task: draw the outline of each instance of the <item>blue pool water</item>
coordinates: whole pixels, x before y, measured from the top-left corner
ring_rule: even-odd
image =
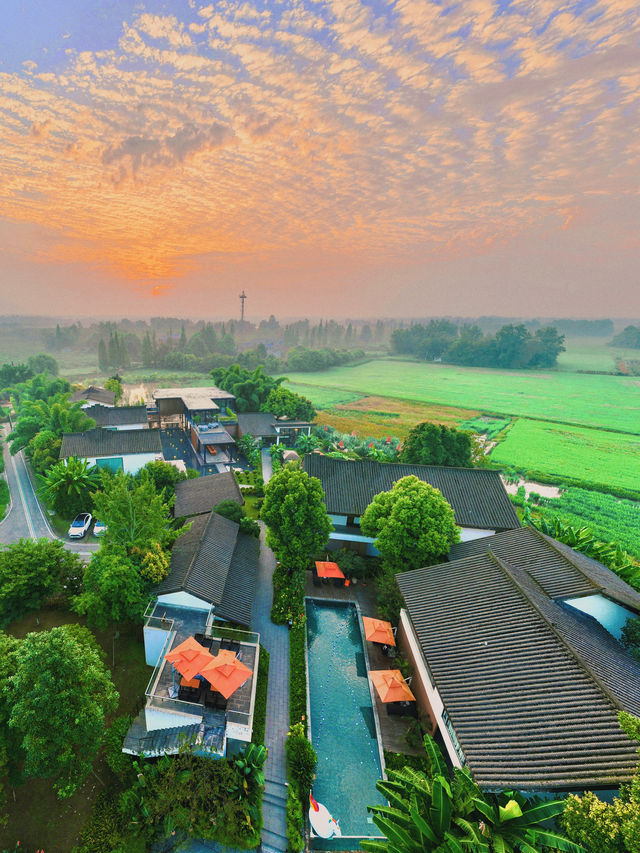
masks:
[[[307,599],[307,634],[311,738],[318,757],[314,794],[317,801],[324,804],[339,822],[343,836],[365,837],[380,834],[367,811],[367,806],[385,802],[375,787],[382,774],[362,638],[355,606]],[[343,849],[354,849],[348,841]],[[332,850],[341,848],[331,844]]]

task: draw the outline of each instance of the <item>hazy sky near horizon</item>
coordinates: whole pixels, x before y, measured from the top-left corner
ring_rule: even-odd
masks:
[[[431,2],[424,0],[226,0],[210,4],[188,0],[1,0],[0,17],[0,313],[219,316],[237,315],[239,290],[247,290],[247,316],[308,314],[313,316],[436,315],[624,316],[638,313],[640,256],[640,5],[637,0],[463,0]]]

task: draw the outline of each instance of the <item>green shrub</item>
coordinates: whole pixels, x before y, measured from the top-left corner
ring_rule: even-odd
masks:
[[[290,575],[282,565],[278,565],[272,575],[273,591],[273,600],[271,612],[271,621],[277,624],[285,624],[290,620],[294,624],[304,624],[305,619],[304,608],[304,598],[306,575],[301,570]]]
[[[423,751],[417,755],[400,753],[384,750],[384,754],[386,770],[400,770],[406,767],[410,767],[414,769],[425,773],[429,776],[430,764],[426,752]]]
[[[287,795],[286,812],[287,838],[288,845],[287,848],[288,853],[302,853],[305,845],[303,834],[303,810],[301,802],[293,786],[289,786]]]
[[[117,794],[111,790],[99,794],[95,801],[91,816],[81,832],[78,845],[73,849],[73,853],[95,853],[95,851],[110,851],[110,853],[143,853],[145,846],[144,838],[135,839],[127,832],[125,820],[121,812]]]
[[[10,502],[10,494],[7,482],[0,478],[0,519],[3,519],[7,507]]]
[[[258,669],[258,678],[256,689],[253,724],[252,742],[256,744],[263,744],[265,736],[269,663],[269,654],[265,648],[261,645]]]
[[[295,786],[299,797],[301,801],[305,800],[312,788],[317,764],[317,755],[312,745],[305,735],[305,724],[303,720],[291,726],[287,736],[286,747],[287,770],[290,782]]]
[[[377,580],[378,604],[378,609],[380,616],[395,625],[398,624],[400,611],[404,604],[399,588],[396,582],[394,571],[388,565],[384,565]]]
[[[105,761],[114,775],[121,780],[125,780],[133,772],[133,762],[131,756],[122,752],[122,745],[132,721],[130,716],[126,715],[116,718],[104,732],[102,740]]]
[[[305,623],[292,626],[289,636],[290,692],[290,704],[289,715],[291,724],[299,723],[302,719],[306,732],[307,694],[305,646]]]

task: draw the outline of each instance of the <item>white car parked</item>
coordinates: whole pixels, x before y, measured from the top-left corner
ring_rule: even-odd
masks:
[[[94,526],[93,535],[97,537],[101,536],[105,534],[107,530],[107,525],[103,522],[99,520],[96,520]]]
[[[89,513],[81,513],[75,517],[69,529],[68,534],[69,538],[83,538],[89,529],[92,521],[92,515]]]

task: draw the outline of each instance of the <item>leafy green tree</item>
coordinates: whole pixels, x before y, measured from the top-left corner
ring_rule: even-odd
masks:
[[[22,641],[0,630],[0,780],[6,779],[12,785],[22,781],[20,767],[23,757],[20,738],[14,730],[9,727],[8,722],[15,699],[15,692],[12,680],[18,669],[19,655]],[[7,817],[3,814],[6,801],[6,793],[0,781],[0,825],[5,824]]]
[[[47,373],[39,374],[26,381],[11,386],[10,391],[15,410],[20,414],[20,410],[24,401],[48,400],[53,397],[60,394],[68,394],[71,389],[70,383],[66,380],[59,377],[53,378]]]
[[[267,399],[261,406],[261,411],[273,413],[277,417],[285,417],[291,420],[313,421],[316,416],[316,412],[310,400],[299,394],[295,393],[284,387],[280,386],[271,390]]]
[[[320,440],[317,436],[301,434],[297,438],[294,446],[296,451],[301,455],[310,453],[319,446]]]
[[[261,453],[262,443],[261,439],[257,439],[248,433],[239,438],[236,443],[239,449],[254,469],[260,470],[261,462]]]
[[[101,338],[98,345],[98,366],[101,371],[106,371],[110,368],[107,350],[106,345],[104,339]]]
[[[13,432],[6,438],[10,443],[11,454],[15,454],[28,445],[38,432],[47,430],[60,437],[65,433],[82,432],[95,427],[95,421],[86,415],[82,409],[80,403],[71,403],[68,393],[60,393],[45,399],[29,400],[24,398],[18,410],[18,419]]]
[[[31,611],[36,610],[48,599],[62,592],[64,586],[71,587],[82,574],[82,564],[77,555],[64,549],[62,541],[45,539],[21,540],[16,543],[2,547],[0,551],[0,625],[5,625]]]
[[[438,490],[414,476],[399,479],[390,491],[377,494],[361,518],[361,529],[366,536],[375,538],[375,544],[387,564],[396,571],[409,570],[429,565],[446,556],[452,546],[459,538],[459,530],[456,525],[453,510]]]
[[[111,377],[105,381],[104,385],[104,389],[113,391],[115,394],[115,404],[117,405],[121,398],[123,394],[123,390],[122,385],[119,379],[115,377]]]
[[[33,469],[40,474],[45,474],[48,469],[58,462],[62,439],[50,430],[42,430],[35,435],[30,441],[26,448],[26,454],[30,459]]]
[[[428,774],[410,767],[399,770],[388,770],[388,780],[377,782],[377,788],[390,805],[369,806],[374,822],[386,839],[361,840],[361,848],[372,853],[461,853],[466,850],[476,853],[542,853],[548,851],[563,851],[567,853],[584,853],[584,849],[543,824],[562,814],[565,802],[561,800],[543,802],[537,798],[527,800],[518,792],[507,791],[497,794],[485,794],[473,780],[467,768],[449,770],[433,740],[425,735],[424,743],[430,762]]]
[[[143,473],[139,479],[134,478],[119,471],[115,476],[102,476],[102,490],[93,493],[94,506],[97,517],[108,526],[103,538],[104,545],[124,548],[128,555],[146,552],[152,543],[162,543],[166,541],[166,529],[170,521],[170,508],[173,501],[165,502],[162,495],[157,493],[152,476]]]
[[[124,553],[102,548],[94,554],[84,570],[83,583],[83,590],[73,603],[73,609],[80,614],[86,614],[89,626],[104,630],[110,622],[131,621],[141,621],[148,599],[145,585],[136,566]]]
[[[247,517],[245,508],[233,500],[228,500],[220,503],[214,507],[214,512],[234,522],[239,525],[241,533],[259,538],[260,534],[260,528],[258,523],[252,519]]]
[[[40,353],[28,358],[28,365],[34,375],[37,374],[48,373],[52,376],[58,376],[59,368],[57,361],[54,357],[45,353]]]
[[[322,487],[319,479],[310,476],[296,463],[290,463],[273,476],[265,488],[265,497],[260,516],[268,528],[266,542],[289,572],[305,570],[309,564],[311,557],[325,546],[333,527],[327,514]]]
[[[187,474],[179,470],[174,466],[166,462],[159,460],[155,460],[148,463],[135,475],[138,482],[146,476],[141,472],[146,472],[151,479],[157,492],[160,493],[164,492],[164,499],[168,500],[174,496],[176,484],[187,479]]]
[[[49,469],[43,479],[40,489],[40,493],[48,504],[60,515],[69,519],[81,512],[90,510],[92,503],[92,493],[100,486],[101,478],[99,469],[95,466],[90,466],[87,460],[74,457],[70,457],[58,462]]]
[[[235,364],[228,368],[218,368],[211,371],[211,375],[218,387],[234,395],[236,399],[236,407],[238,412],[257,412],[266,401],[271,391],[285,381],[285,376],[276,379],[264,373],[262,366],[258,366],[255,370],[249,370]]]
[[[33,377],[33,372],[29,366],[22,363],[16,364],[12,363],[5,363],[0,366],[0,391],[27,381]]]
[[[424,422],[412,428],[403,444],[399,460],[404,463],[456,467],[472,467],[472,447],[470,434],[465,432],[439,424]]]
[[[60,797],[71,796],[87,776],[99,748],[107,714],[113,712],[117,706],[118,696],[103,662],[104,655],[89,630],[76,625],[65,625],[46,632],[28,634],[21,647],[19,667],[12,680],[15,692],[8,725],[21,735],[25,758],[24,771],[27,775],[54,779],[53,784]]]

